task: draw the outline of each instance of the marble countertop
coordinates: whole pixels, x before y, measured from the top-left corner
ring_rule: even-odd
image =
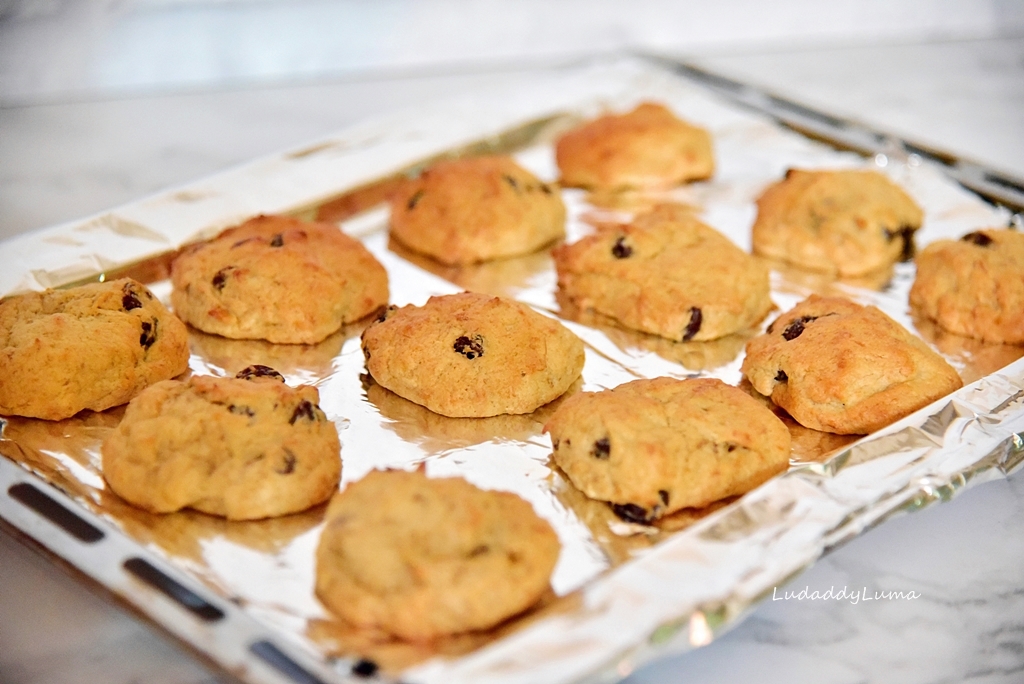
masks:
[[[630,675],[629,684],[681,682],[961,682],[1010,683],[1024,679],[1024,475],[969,489],[953,501],[889,521],[828,555],[761,605],[737,627],[705,648],[653,663]],[[88,214],[277,150],[320,137],[361,119],[440,96],[459,94],[493,81],[524,82],[546,67],[334,81],[285,87],[203,91],[0,109],[0,238]],[[695,63],[810,104],[959,154],[1024,177],[1024,38],[688,57]],[[194,659],[152,627],[97,594],[0,529],[0,681],[13,684],[96,682],[204,683],[231,680]],[[914,592],[914,599],[838,600],[784,598],[806,588],[811,592]]]

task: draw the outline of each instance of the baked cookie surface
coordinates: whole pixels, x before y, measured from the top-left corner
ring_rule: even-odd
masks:
[[[202,331],[237,339],[263,339],[271,342],[312,344],[321,341],[347,323],[365,317],[388,303],[388,282],[385,270],[365,247],[330,224],[310,223],[282,216],[260,216],[225,231],[211,241],[188,248],[172,265],[172,304],[179,317]]]
[[[313,386],[288,387],[278,373],[264,366],[254,366],[241,371],[236,378],[194,376],[185,381],[165,381],[150,387],[130,403],[120,424],[102,445],[103,476],[115,493],[135,506],[160,514],[188,508],[234,520],[260,519],[298,512],[328,499],[337,489],[341,472],[340,443],[335,425],[320,411],[318,391]]]
[[[610,502],[618,516],[633,522],[646,522],[681,509],[702,507],[726,497],[745,493],[788,467],[791,435],[781,420],[745,392],[715,379],[678,380],[664,377],[630,382],[602,392],[577,394],[567,399],[544,427],[553,440],[553,459],[575,486],[590,498]]]
[[[460,478],[430,479],[422,472],[374,471],[335,496],[328,509],[326,525],[317,551],[316,594],[330,610],[357,626],[380,629],[409,641],[428,641],[439,636],[489,628],[531,607],[549,588],[550,577],[560,552],[559,540],[549,524],[537,516],[530,504],[512,493],[481,490]]]
[[[774,321],[763,334],[748,342],[741,370],[756,390],[787,411],[800,424],[813,429],[842,434],[865,434],[881,428],[963,386],[959,375],[943,358],[893,320],[873,306],[862,306],[844,298],[813,295]]]
[[[424,306],[393,307],[365,330],[361,339],[368,372],[380,385],[434,412],[451,417],[478,417],[529,413],[562,395],[580,375],[585,361],[582,341],[558,322],[513,300],[469,292],[430,298]]]
[[[983,229],[969,234],[957,241],[944,240],[928,245],[916,258],[917,274],[910,293],[910,302],[912,307],[950,332],[990,342],[1016,344],[1024,342],[1024,234],[1009,229]]]
[[[922,224],[923,212],[910,196],[882,173],[866,170],[809,171],[790,169],[783,180],[767,188],[757,201],[758,211],[752,230],[754,252],[811,270],[844,276],[859,276],[889,266],[912,253],[913,234]]]
[[[743,329],[760,320],[771,308],[768,268],[737,247],[726,237],[701,222],[684,206],[664,204],[638,216],[630,225],[604,229],[575,243],[558,247],[554,252],[559,285],[563,293],[578,306],[612,317],[624,326],[677,341],[699,341],[720,338]]]
[[[58,420],[67,418],[87,408],[98,412],[127,402],[146,386],[179,375],[187,370],[189,355],[186,327],[152,295],[145,286],[129,278],[65,289],[7,297],[0,302],[0,414]]]
[[[556,143],[556,159],[564,185],[606,190],[653,189],[668,188],[685,182],[710,178],[715,168],[710,135],[705,130],[682,121],[663,105],[645,102],[626,114],[609,114],[591,121],[563,135]]]
[[[438,162],[404,187],[391,201],[390,234],[407,247],[448,265],[468,264],[531,253],[565,236],[566,210],[557,188],[542,182],[507,156],[487,156]]]

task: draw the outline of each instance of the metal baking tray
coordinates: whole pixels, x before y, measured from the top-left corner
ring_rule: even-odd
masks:
[[[326,613],[312,594],[312,563],[324,507],[274,520],[235,524],[189,511],[161,517],[134,510],[104,489],[97,447],[124,409],[84,414],[56,423],[13,418],[1,420],[0,516],[195,650],[241,679],[258,683],[359,681],[380,665],[376,677],[411,682],[557,682],[617,680],[650,659],[707,644],[771,591],[824,553],[893,515],[949,498],[969,484],[1007,474],[1024,458],[1024,348],[988,345],[943,334],[905,311],[913,264],[900,264],[876,281],[832,281],[781,268],[772,273],[773,300],[784,311],[811,292],[837,292],[881,307],[946,355],[970,386],[860,441],[790,426],[795,440],[790,470],[736,501],[671,516],[655,526],[630,525],[573,489],[549,463],[550,441],[540,430],[550,406],[531,416],[475,420],[445,419],[385,391],[364,374],[356,324],[316,346],[293,346],[233,341],[192,332],[192,371],[227,375],[255,361],[276,367],[292,382],[314,382],[343,439],[344,483],[358,479],[372,468],[425,463],[431,475],[459,474],[484,487],[517,491],[554,524],[564,545],[550,596],[528,614],[487,633],[457,636],[428,646],[403,644],[348,628]],[[753,196],[790,166],[873,166],[897,177],[927,209],[922,241],[961,234],[981,225],[1016,223],[1024,195],[1017,181],[670,60],[646,57],[595,63],[486,98],[492,104],[449,102],[400,114],[90,218],[8,241],[3,248],[25,259],[24,270],[0,274],[0,291],[55,286],[132,274],[167,300],[167,266],[177,249],[256,213],[279,212],[334,221],[365,242],[390,271],[393,303],[422,302],[430,295],[470,289],[512,296],[562,320],[588,345],[582,388],[593,391],[639,377],[712,375],[737,384],[743,343],[755,330],[712,343],[673,343],[619,328],[558,301],[550,258],[546,253],[469,268],[443,268],[388,242],[382,202],[393,186],[437,157],[509,151],[547,180],[555,177],[550,143],[558,132],[606,108],[623,109],[645,98],[666,102],[682,116],[712,128],[720,170],[714,179],[653,198],[693,204],[708,222],[748,249]],[[571,240],[644,206],[652,197],[602,198],[565,190]]]

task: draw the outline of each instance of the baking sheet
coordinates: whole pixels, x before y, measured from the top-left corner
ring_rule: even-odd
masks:
[[[345,677],[352,664],[346,656],[369,657],[406,681],[572,681],[588,675],[622,677],[644,657],[706,643],[756,601],[761,592],[809,563],[829,546],[900,509],[946,495],[978,474],[1013,467],[1020,453],[1022,364],[994,373],[1023,354],[1021,347],[987,345],[946,335],[911,317],[905,305],[914,267],[899,263],[891,273],[871,281],[835,282],[779,267],[772,275],[773,301],[784,311],[811,292],[835,292],[877,305],[941,351],[968,382],[983,377],[980,384],[845,451],[852,439],[807,430],[790,422],[795,449],[790,472],[718,511],[684,511],[653,527],[625,523],[572,488],[549,464],[550,441],[540,430],[552,406],[532,415],[469,420],[443,418],[392,394],[366,378],[356,324],[314,347],[227,340],[193,331],[191,370],[227,376],[256,361],[279,369],[289,381],[317,384],[323,409],[338,426],[343,446],[343,486],[375,468],[425,465],[431,476],[461,475],[481,487],[514,491],[528,500],[557,530],[564,548],[552,580],[553,593],[534,613],[490,633],[459,636],[428,647],[389,642],[380,635],[354,631],[329,616],[312,594],[314,553],[324,508],[275,520],[233,524],[190,511],[161,517],[134,510],[106,491],[99,470],[99,446],[124,409],[51,422],[6,418],[0,452],[56,485],[166,563],[200,581],[291,645]],[[254,213],[277,211],[342,218],[380,199],[397,171],[415,169],[424,156],[514,147],[521,163],[548,181],[557,177],[550,141],[558,129],[608,108],[623,110],[648,97],[666,103],[682,116],[712,130],[718,164],[715,179],[653,197],[600,198],[565,189],[570,241],[658,200],[691,205],[711,224],[748,251],[754,198],[789,167],[872,166],[895,177],[927,210],[918,245],[1008,221],[1009,213],[982,202],[927,164],[899,154],[867,160],[820,145],[728,104],[664,70],[627,60],[566,73],[509,102],[496,121],[509,127],[475,147],[449,132],[403,147],[400,136],[361,147],[329,140],[77,224],[26,237],[46,246],[37,264],[2,277],[13,290],[57,284],[125,268],[147,280],[166,303],[169,293],[163,253]],[[581,390],[600,390],[643,376],[714,376],[736,385],[744,342],[779,312],[772,313],[758,328],[711,343],[674,343],[619,328],[558,301],[551,258],[545,253],[464,269],[444,268],[390,244],[386,235],[387,212],[372,208],[341,222],[343,230],[363,240],[390,272],[393,304],[422,303],[431,295],[471,289],[514,297],[562,320],[588,344]],[[352,159],[375,153],[393,164],[354,173]],[[311,167],[327,172],[335,184],[304,185]],[[461,135],[494,125],[487,119],[462,125]],[[399,118],[384,122],[400,131],[421,126]],[[155,256],[138,264],[140,242]]]

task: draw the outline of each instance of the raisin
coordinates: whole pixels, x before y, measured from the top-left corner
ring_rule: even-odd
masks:
[[[633,248],[625,243],[625,236],[620,236],[614,244],[611,251],[613,256],[618,259],[622,259],[627,258],[633,254]]]
[[[281,247],[284,245],[283,234],[277,234],[273,236],[273,237],[270,243],[270,247]]]
[[[255,416],[255,413],[251,407],[245,406],[235,405],[233,404],[228,406],[228,411],[234,414],[245,415],[249,417]]]
[[[152,323],[143,321],[141,324],[142,330],[139,341],[140,345],[146,349],[149,349],[155,342],[157,338],[157,321],[155,318]]]
[[[297,462],[297,457],[289,450],[285,448],[285,455],[283,461],[283,465],[281,469],[275,469],[276,472],[283,475],[291,474],[295,470],[295,466]]]
[[[643,524],[649,523],[653,518],[646,509],[635,504],[616,504],[612,503],[611,507],[614,513],[621,519],[628,522]]]
[[[553,439],[553,450],[557,451],[560,445],[560,441],[557,439]]]
[[[351,671],[354,676],[365,678],[373,677],[379,671],[379,666],[373,661],[368,659],[362,658],[353,665]]]
[[[700,308],[695,307],[691,307],[690,312],[690,319],[684,331],[682,338],[685,341],[691,340],[700,330],[702,323],[702,312]]]
[[[737,447],[736,443],[729,442],[727,443],[726,444],[726,450],[728,453],[732,453]]]
[[[213,277],[211,282],[214,288],[219,291],[223,290],[226,283],[226,279],[230,272],[234,270],[235,266],[228,266],[218,271]]]
[[[484,354],[483,339],[481,335],[476,335],[471,339],[465,336],[461,336],[455,340],[453,347],[454,351],[463,355],[468,359],[472,360]]]
[[[274,369],[264,365],[255,364],[248,367],[239,372],[235,377],[239,379],[250,380],[260,377],[268,377],[276,379],[281,382],[285,381],[284,377]]]
[[[293,424],[300,418],[305,418],[312,421],[316,420],[315,406],[310,402],[303,399],[296,407],[289,421],[289,424]]]
[[[666,490],[659,490],[658,493],[663,505],[668,506],[670,498],[669,497],[669,492]]]
[[[961,241],[969,242],[978,246],[985,247],[989,246],[993,241],[991,237],[981,232],[972,232],[962,237]]]
[[[512,176],[505,174],[503,178],[510,186],[514,190],[518,192],[519,190],[519,186],[516,180]]]
[[[376,319],[376,323],[381,323],[385,321],[394,311],[397,311],[398,307],[394,305],[390,305],[381,311],[381,312]]]
[[[539,187],[543,193],[547,195],[551,195],[552,194],[552,190],[550,186],[546,183],[542,183]]]
[[[129,311],[144,306],[138,298],[135,292],[130,285],[125,285],[123,291],[122,306],[125,311]]]
[[[891,230],[887,228],[884,229],[886,239],[891,242],[898,237],[902,240],[902,248],[900,258],[902,262],[910,261],[913,257],[915,249],[913,239],[914,231],[913,227],[904,225],[895,230]]]
[[[416,206],[424,194],[424,190],[420,189],[415,193],[411,196],[406,205],[408,210],[413,210]]]
[[[804,332],[805,324],[813,321],[817,319],[817,316],[803,316],[791,322],[782,333],[783,336],[788,342],[798,337]]]
[[[775,325],[778,319],[777,319],[767,326],[766,333],[770,334],[774,333]]]
[[[476,557],[488,553],[490,550],[487,545],[482,544],[470,550],[469,557]]]
[[[604,437],[594,442],[591,452],[592,456],[600,460],[607,460],[610,456],[610,442],[608,437]]]
[[[774,378],[776,382],[788,382],[788,376],[785,371],[780,369]]]

